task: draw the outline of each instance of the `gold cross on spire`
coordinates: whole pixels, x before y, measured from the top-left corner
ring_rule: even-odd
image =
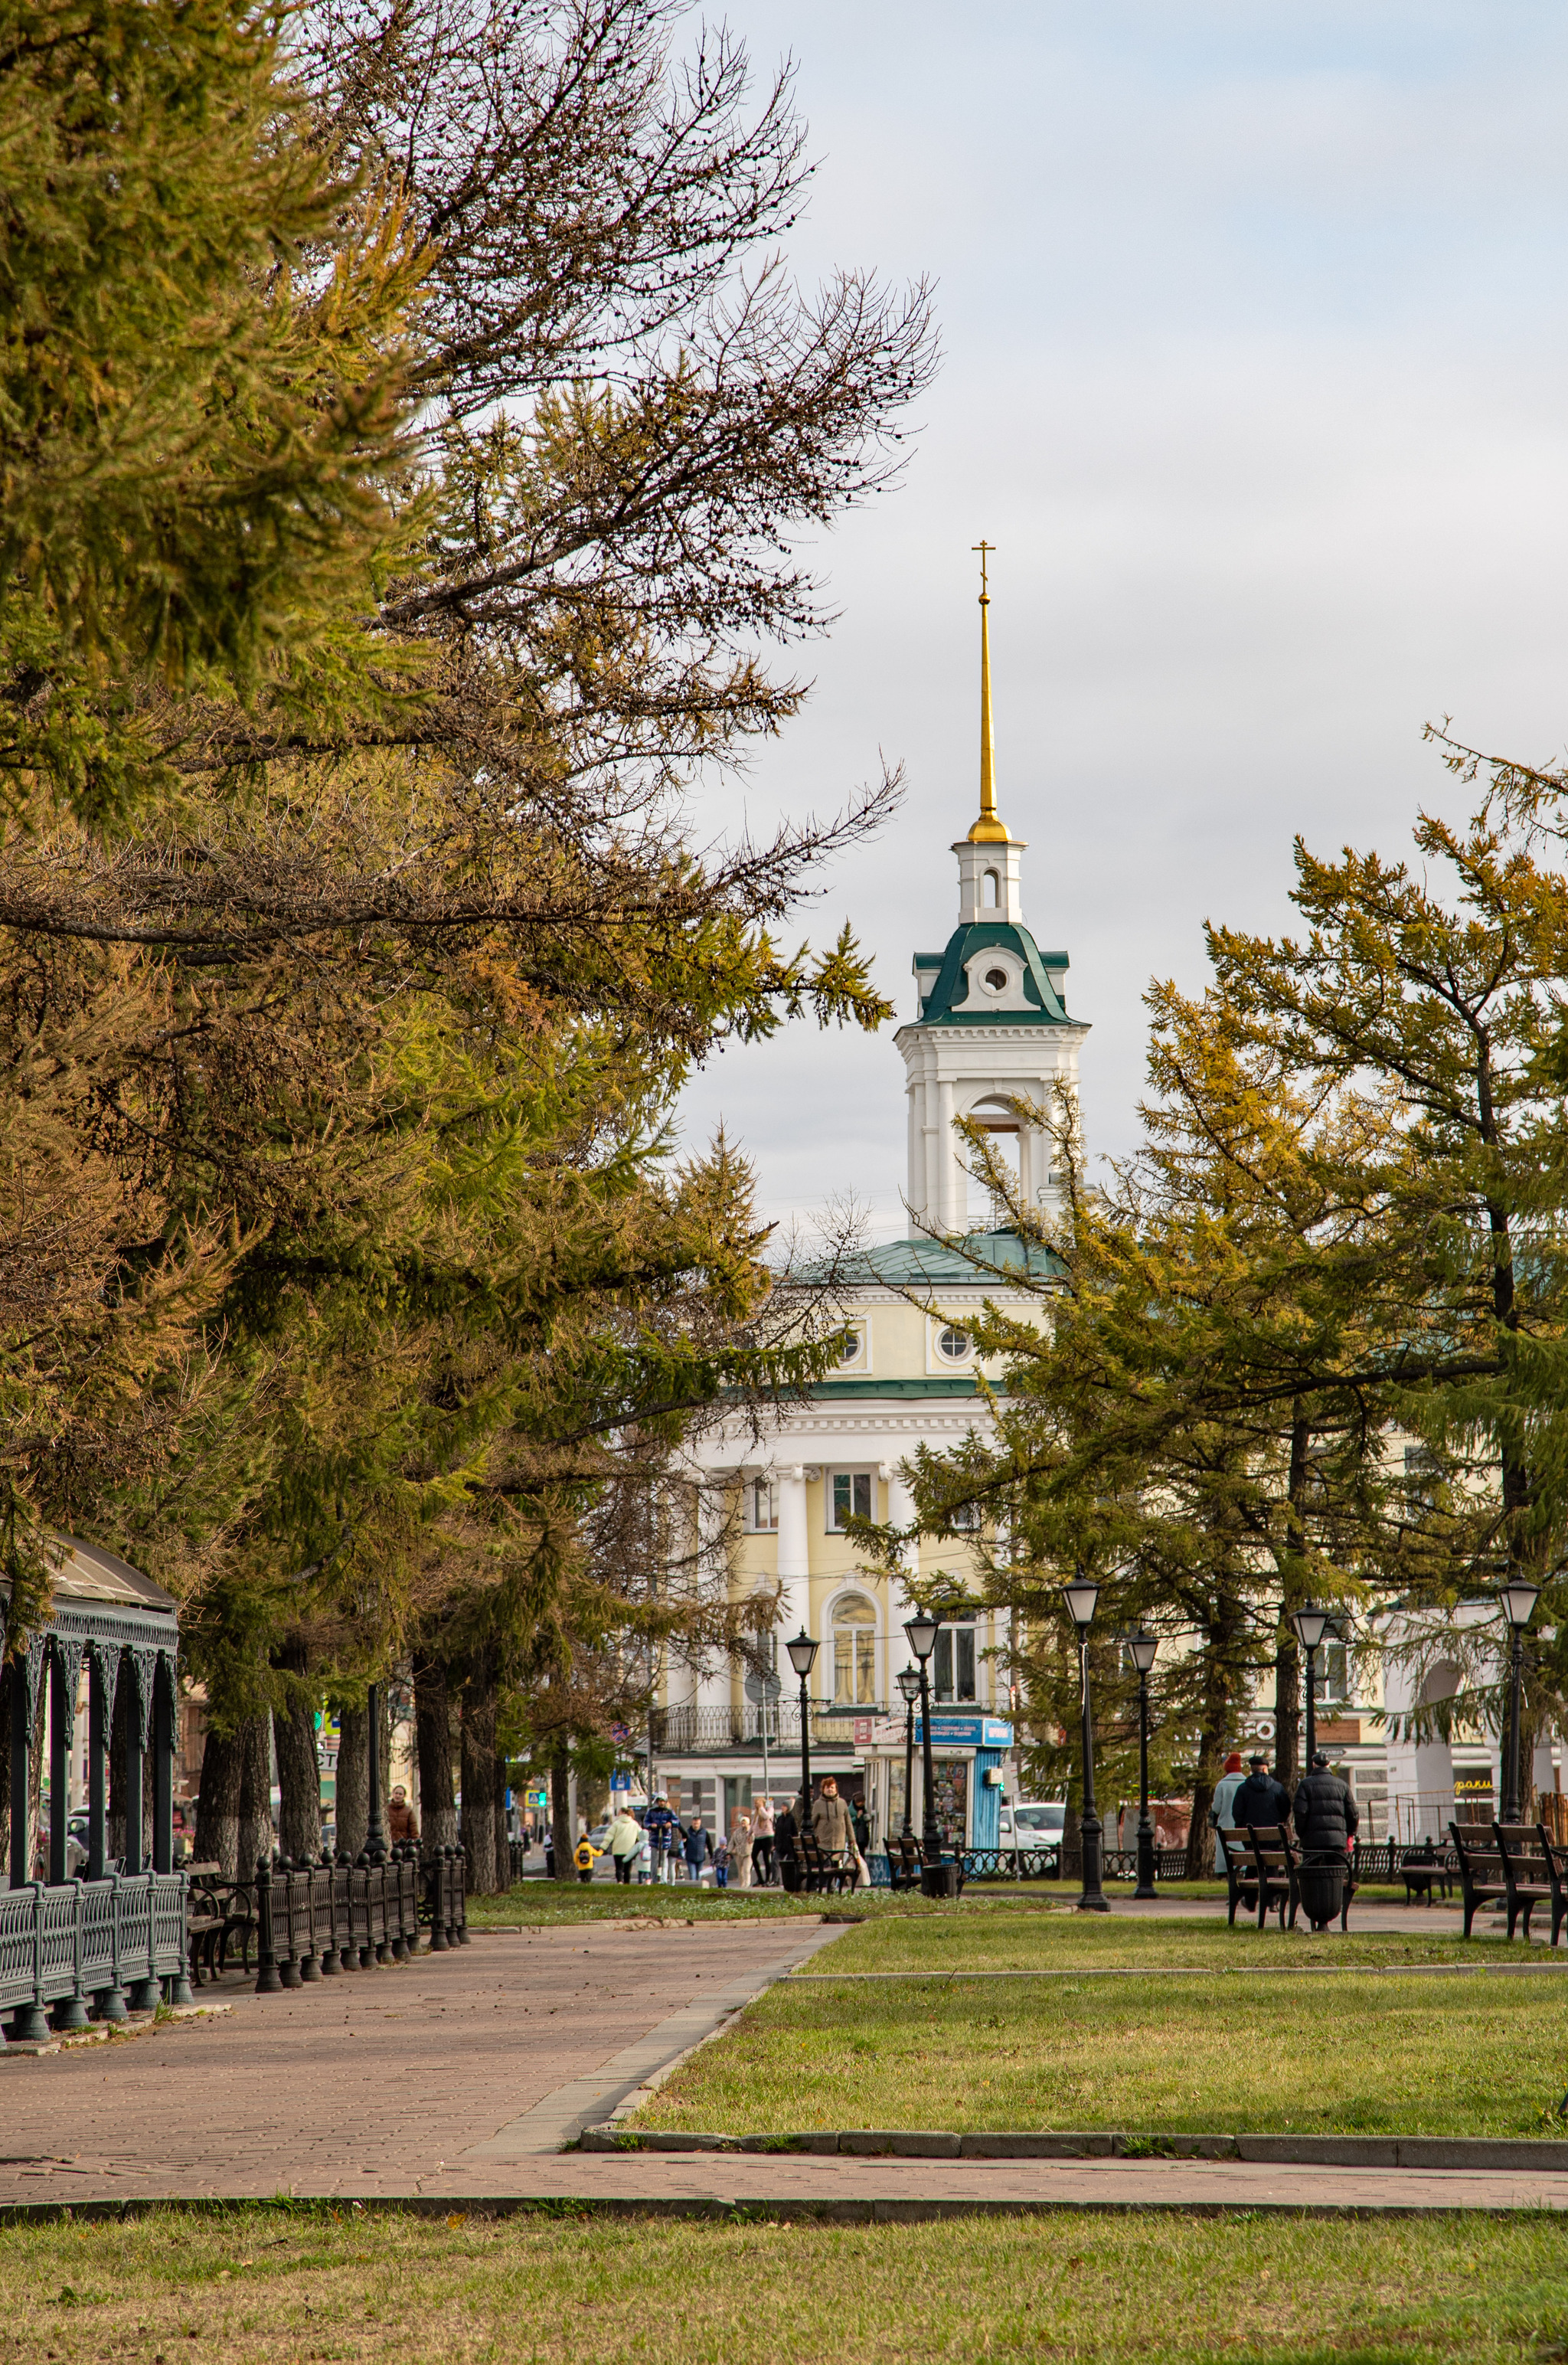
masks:
[[[994,766],[989,648],[987,558],[996,548],[984,540],[970,548],[981,557],[981,589],[979,602],[981,612],[980,768],[980,813],[969,835],[971,842],[1008,842],[1008,832],[996,815],[994,797]]]

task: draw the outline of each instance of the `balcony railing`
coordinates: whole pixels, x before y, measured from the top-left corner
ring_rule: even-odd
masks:
[[[684,1704],[654,1710],[651,1722],[655,1753],[697,1753],[743,1748],[761,1748],[764,1709],[748,1704],[738,1707]],[[849,1748],[853,1743],[856,1717],[884,1717],[889,1711],[876,1705],[837,1710],[814,1704],[811,1712],[810,1735],[812,1746]],[[768,1749],[800,1749],[801,1715],[798,1705],[780,1702],[766,1711]]]

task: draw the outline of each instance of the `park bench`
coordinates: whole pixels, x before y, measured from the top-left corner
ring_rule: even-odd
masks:
[[[1228,1926],[1234,1927],[1238,1908],[1244,1906],[1249,1912],[1255,1911],[1257,1900],[1257,1876],[1250,1854],[1249,1831],[1247,1827],[1228,1827],[1217,1826],[1223,1866],[1227,1882]]]
[[[1543,1822],[1536,1827],[1551,1885],[1552,1919],[1551,1943],[1555,1947],[1564,1921],[1568,1916],[1568,1841],[1557,1839]]]
[[[1430,1905],[1434,1890],[1440,1886],[1444,1898],[1451,1897],[1455,1872],[1448,1850],[1439,1854],[1429,1839],[1423,1846],[1404,1851],[1397,1863],[1397,1876],[1405,1882],[1407,1904],[1419,1892]]]
[[[1249,1912],[1256,1911],[1260,1930],[1265,1925],[1269,1911],[1278,1909],[1281,1929],[1284,1929],[1287,1905],[1294,1926],[1296,1904],[1294,1848],[1282,1827],[1220,1827],[1219,1835],[1228,1889],[1228,1925],[1234,1927],[1238,1906],[1244,1905]]]
[[[804,1886],[808,1891],[825,1892],[831,1889],[841,1894],[856,1877],[853,1859],[833,1857],[822,1849],[813,1833],[807,1832],[801,1834],[800,1847],[804,1875]]]
[[[920,1887],[922,1859],[919,1844],[913,1833],[906,1833],[888,1838],[887,1848],[890,1887],[894,1889],[916,1889]]]
[[[1285,1927],[1288,1906],[1290,1927],[1295,1925],[1299,1899],[1296,1873],[1300,1856],[1283,1826],[1253,1826],[1245,1828],[1254,1871],[1257,1897],[1258,1926],[1261,1931],[1271,1910],[1277,1910],[1282,1932]]]
[[[1508,1891],[1502,1856],[1492,1831],[1487,1826],[1452,1822],[1448,1825],[1458,1866],[1463,1907],[1463,1936],[1470,1938],[1473,1916],[1484,1903],[1506,1901]]]
[[[1562,1917],[1559,1902],[1559,1883],[1555,1878],[1541,1828],[1537,1825],[1503,1825],[1495,1821],[1492,1827],[1502,1866],[1506,1895],[1509,1939],[1515,1934],[1516,1922],[1522,1915],[1524,1937],[1529,1940],[1531,1913],[1537,1904],[1547,1903],[1552,1907],[1552,1945],[1556,1943]]]

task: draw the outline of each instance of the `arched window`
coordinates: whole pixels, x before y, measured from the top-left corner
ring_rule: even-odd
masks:
[[[981,901],[983,908],[995,909],[999,902],[999,876],[996,870],[988,869],[984,873],[982,880]]]
[[[876,1612],[873,1604],[863,1596],[851,1594],[843,1597],[834,1608],[834,1701],[838,1706],[868,1707],[876,1705]]]

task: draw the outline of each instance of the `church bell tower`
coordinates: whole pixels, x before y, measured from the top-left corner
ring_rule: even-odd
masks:
[[[1008,1100],[1026,1099],[1054,1115],[1063,1090],[1077,1099],[1080,1050],[1089,1026],[1069,1016],[1065,1002],[1067,952],[1041,950],[1024,921],[1021,871],[1025,842],[1012,835],[996,813],[988,621],[987,544],[981,541],[980,813],[966,837],[955,844],[959,882],[958,925],[943,952],[914,955],[920,1014],[895,1038],[906,1063],[908,1111],[908,1199],[913,1236],[984,1229],[971,1218],[969,1147],[955,1128],[955,1119],[970,1117],[994,1134],[1016,1138],[1020,1188],[1025,1203],[1047,1213],[1059,1212],[1064,1195],[1052,1165],[1052,1137],[1036,1126],[1020,1128]]]

